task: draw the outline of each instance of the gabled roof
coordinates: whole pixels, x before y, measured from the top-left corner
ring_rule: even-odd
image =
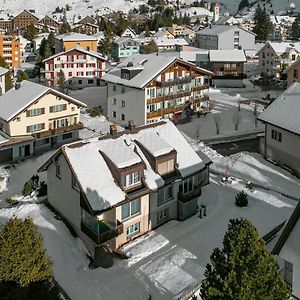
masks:
[[[26,13],[30,14],[32,16],[36,19],[38,20],[39,18],[32,13],[25,9],[26,10],[24,10],[17,15],[12,19],[14,19],[18,17],[25,12]]]
[[[207,75],[213,75],[213,73],[207,70],[198,67],[194,64],[188,62],[174,56],[168,56],[156,54],[150,54],[146,55],[140,54],[136,54],[126,59],[121,63],[109,72],[105,74],[102,78],[102,80],[113,83],[120,84],[127,86],[141,89],[145,87],[148,83],[156,77],[165,69],[170,65],[175,62],[179,62],[184,64]],[[121,69],[127,67],[129,63],[133,67],[139,67],[143,70],[135,76],[129,80],[121,78]]]
[[[8,71],[9,73],[9,70],[5,68],[1,67],[0,68],[0,76],[2,76],[6,74]]]
[[[209,50],[209,57],[211,62],[246,62],[246,59],[245,54],[243,50]]]
[[[258,54],[262,52],[267,46],[271,47],[276,54],[279,55],[286,53],[294,49],[299,52],[300,52],[300,42],[293,43],[287,42],[266,42],[264,46],[257,52]]]
[[[154,38],[153,40],[155,44],[159,47],[160,46],[173,46],[177,45],[186,46],[188,45],[188,42],[183,38],[175,38],[171,39],[165,38]]]
[[[47,15],[44,16],[44,17],[39,20],[39,22],[42,22],[44,20],[49,19],[57,24],[58,25],[63,23],[61,23],[51,17]]]
[[[210,28],[205,28],[197,32],[197,34],[201,35],[218,36],[224,33],[225,32],[232,30],[242,30],[252,35],[256,35],[256,34],[241,27],[234,25],[216,25]]]
[[[69,52],[74,51],[78,51],[85,54],[90,55],[99,59],[106,60],[106,58],[105,58],[98,53],[99,52],[88,50],[82,47],[77,45],[76,47],[61,52],[53,55],[43,60],[43,62],[45,62],[47,61],[68,53]]]
[[[260,114],[258,118],[262,121],[273,125],[296,134],[300,135],[300,120],[299,116],[300,112],[300,83],[295,82],[265,109],[265,111]]]
[[[17,89],[11,89],[4,94],[0,98],[0,118],[8,122],[20,113],[34,102],[44,95],[50,92],[60,97],[77,105],[82,107],[86,107],[85,104],[75,99],[60,92],[45,86],[31,82],[30,81],[25,80],[21,82],[21,86]]]
[[[105,155],[116,164],[121,163],[120,167],[133,165],[142,162],[147,166],[144,170],[145,182],[148,188],[152,190],[156,190],[164,185],[164,179],[157,173],[152,168],[136,140],[142,141],[144,147],[149,147],[149,151],[159,154],[163,154],[173,150],[177,152],[178,171],[180,172],[181,177],[185,178],[202,170],[210,161],[204,163],[191,146],[172,122],[167,121],[144,126],[136,129],[134,132],[126,131],[118,133],[118,137],[113,138],[109,136],[97,139],[95,138],[62,146],[38,171],[45,171],[53,163],[54,159],[60,155],[64,155],[71,170],[78,181],[81,191],[85,194],[90,206],[94,212],[99,212],[112,207],[120,205],[122,201],[126,200],[126,194],[114,179],[112,172],[104,156],[100,153],[105,151]],[[121,159],[122,151],[125,146],[126,150],[125,156]],[[154,142],[157,137],[157,143]]]
[[[84,34],[72,32],[64,34],[62,34],[55,37],[55,38],[59,40],[63,40],[64,42],[71,41],[97,41],[97,39],[95,37]]]
[[[153,35],[154,38],[162,38],[167,32],[170,36],[171,34],[174,38],[174,36],[168,29],[164,28],[164,29],[159,30],[154,34]]]

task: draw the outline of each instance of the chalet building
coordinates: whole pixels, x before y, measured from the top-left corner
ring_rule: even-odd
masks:
[[[15,69],[20,67],[21,60],[20,57],[20,41],[16,36],[12,36],[0,33],[0,57],[3,57],[4,59],[11,69],[15,70]]]
[[[133,39],[137,37],[137,34],[136,33],[132,28],[128,27],[121,33],[121,37],[128,37]]]
[[[203,154],[203,160],[198,156],[173,123],[168,121],[148,125],[141,127],[135,127],[134,123],[130,122],[129,130],[117,133],[115,124],[111,126],[111,134],[100,138],[96,138],[62,146],[53,156],[40,167],[39,172],[47,171],[48,185],[48,200],[50,204],[72,227],[84,243],[92,257],[97,261],[98,255],[104,245],[112,250],[116,249],[135,238],[172,219],[184,220],[197,212],[198,200],[201,195],[201,187],[209,183],[209,170],[210,160]]]
[[[175,38],[171,39],[167,38],[154,38],[153,41],[156,45],[158,49],[159,52],[172,51],[170,52],[177,51],[175,50],[179,47],[188,46],[188,42],[183,38]]]
[[[195,46],[201,49],[214,50],[231,50],[238,49],[242,50],[251,49],[255,49],[255,34],[240,27],[235,25],[216,25],[210,28],[206,28],[196,33]]]
[[[56,147],[62,144],[74,141],[79,139],[79,129],[84,128],[80,120],[80,109],[86,105],[62,93],[47,87],[27,81],[22,81],[22,83],[14,89],[8,91],[0,97],[0,162],[19,160],[32,155],[36,152],[42,151]]]
[[[168,29],[164,28],[159,30],[152,36],[152,37],[156,39],[174,39],[175,37]]]
[[[299,278],[300,270],[300,246],[299,242],[300,230],[300,201],[297,205],[291,216],[286,222],[280,234],[272,251],[272,254],[275,255],[279,265],[282,277],[292,288],[292,294],[290,299],[300,299],[300,276]]]
[[[31,25],[32,24],[36,25],[40,19],[37,17],[32,13],[27,10],[25,10],[23,11],[12,19],[13,27],[13,31],[19,33],[17,34],[22,34],[26,31],[27,27]]]
[[[190,110],[199,111],[203,109],[204,104],[207,104],[208,99],[204,94],[207,90],[206,77],[213,76],[212,72],[200,68],[193,64],[173,56],[166,56],[155,54],[144,55],[138,54],[127,59],[102,77],[107,86],[107,103],[109,120],[124,125],[128,124],[128,120],[134,120],[138,126],[170,118],[178,121],[188,115]]]
[[[137,40],[127,37],[123,37],[116,39],[112,44],[112,52],[111,54],[114,59],[118,61],[124,60],[124,59],[140,52],[140,42]]]
[[[62,23],[55,20],[51,17],[47,15],[46,16],[39,20],[38,23],[38,24],[43,26],[44,28],[46,27],[50,31],[58,32],[60,29],[62,25]]]
[[[76,47],[79,46],[89,51],[97,51],[97,40],[95,37],[84,34],[71,32],[65,34],[59,35],[55,37],[55,53],[59,53]]]
[[[44,71],[46,83],[50,86],[57,86],[57,81],[59,77],[60,70],[64,71],[65,78],[67,83],[70,88],[83,88],[89,86],[93,86],[100,85],[100,80],[106,71],[105,63],[106,59],[97,52],[93,51],[88,51],[81,47],[78,46],[68,50],[54,55],[44,60],[43,62],[45,65]]]
[[[208,50],[207,55],[204,53],[200,54],[196,54],[196,64],[201,67],[210,70],[214,73],[211,83],[213,86],[220,87],[243,87],[243,79],[245,78],[244,71],[244,64],[246,60],[245,54],[243,50]]]
[[[257,53],[259,57],[259,62],[260,72],[263,76],[276,77],[280,77],[283,71],[298,59],[300,52],[300,42],[295,43],[283,42],[267,42]]]
[[[300,130],[299,107],[300,87],[300,83],[295,82],[275,100],[268,106],[264,112],[259,115],[259,119],[265,123],[265,137],[262,144],[262,150],[265,158],[270,160],[292,171],[298,176],[300,176]]]
[[[0,67],[0,96],[4,94],[6,91],[5,80],[5,76],[9,71],[8,69]]]
[[[78,22],[75,24],[74,29],[77,33],[78,32],[82,34],[91,35],[97,34],[95,33],[99,32],[99,26],[97,25],[97,21],[93,18],[89,16],[86,16],[86,17],[82,19]]]
[[[12,33],[13,29],[13,26],[12,19],[1,19],[0,22],[0,33],[2,29],[4,33]]]

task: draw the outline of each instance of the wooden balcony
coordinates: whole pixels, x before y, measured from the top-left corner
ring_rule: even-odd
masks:
[[[191,192],[184,194],[182,192],[178,192],[178,201],[185,203],[201,195],[201,186],[197,187],[194,187],[194,190]]]
[[[189,91],[185,91],[187,92],[180,92],[172,94],[157,96],[156,98],[150,99],[147,100],[147,104],[153,104],[162,102],[179,98],[184,97],[190,96],[191,92]]]
[[[185,107],[185,105],[177,105],[179,106],[175,106],[161,109],[153,112],[147,113],[147,119],[153,119],[151,118],[161,117],[167,114],[178,112],[182,111]]]
[[[192,76],[187,76],[189,77],[180,78],[176,78],[171,80],[163,81],[155,81],[156,85],[156,86],[161,87],[166,87],[175,85],[182,84],[190,83],[194,77]]]
[[[117,226],[112,228],[109,228],[107,225],[108,230],[104,232],[98,233],[93,229],[86,224],[82,222],[81,223],[81,230],[88,236],[98,245],[99,245],[112,239],[120,235],[124,232],[124,224],[117,220]]]
[[[35,140],[36,139],[51,137],[52,136],[69,132],[82,129],[85,127],[83,125],[80,121],[79,123],[72,125],[67,126],[53,129],[48,129],[50,130],[34,133],[32,135]]]
[[[209,88],[210,87],[206,84],[202,84],[204,85],[199,85],[192,87],[192,91],[199,91],[204,90]]]
[[[191,98],[191,104],[195,104],[203,102],[209,100],[209,97],[206,95],[202,95],[204,96],[192,97]]]

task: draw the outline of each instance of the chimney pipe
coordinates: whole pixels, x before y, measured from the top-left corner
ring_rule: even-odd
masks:
[[[110,134],[112,137],[116,137],[117,133],[117,125],[115,124],[111,124],[110,127]]]

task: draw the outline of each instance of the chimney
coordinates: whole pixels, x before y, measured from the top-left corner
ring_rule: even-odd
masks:
[[[16,82],[15,85],[15,90],[18,90],[21,86],[21,82]]]
[[[110,127],[110,134],[112,137],[116,137],[117,133],[117,125],[115,124],[111,124]]]
[[[133,120],[129,120],[128,123],[128,127],[131,132],[134,132],[136,128],[135,122]]]

